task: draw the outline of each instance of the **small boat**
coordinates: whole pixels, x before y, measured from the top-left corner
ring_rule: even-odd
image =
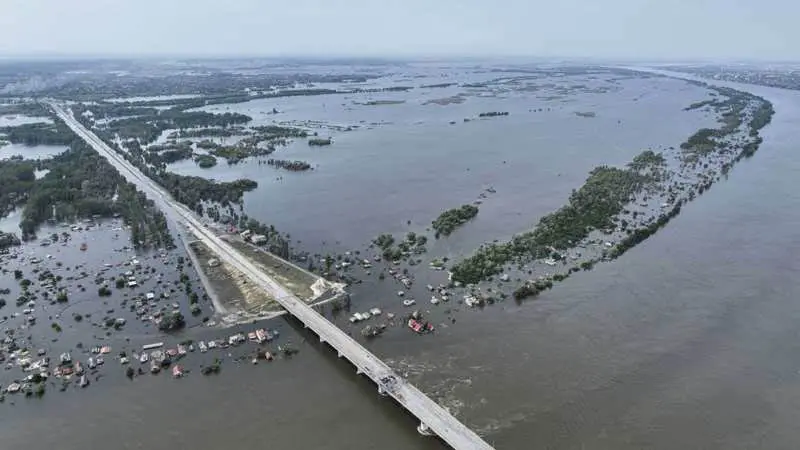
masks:
[[[434,305],[439,304],[440,300],[435,296],[432,296],[430,300],[431,303],[434,304]]]
[[[265,360],[270,361],[274,360],[273,359],[273,355],[269,352],[268,351],[264,353],[265,359]]]
[[[263,343],[263,342],[271,340],[272,338],[269,333],[269,332],[264,329],[257,329],[256,332],[257,339],[259,343]]]
[[[79,361],[76,361],[73,367],[75,374],[80,375],[82,375],[84,371],[83,367],[80,363]]]
[[[411,306],[416,304],[416,301],[413,299],[407,299],[403,301],[403,305],[407,307]]]
[[[212,340],[208,342],[208,347],[209,349],[213,349],[217,347],[217,345],[216,341]]]
[[[183,369],[180,365],[176,365],[172,367],[172,374],[174,378],[178,378],[182,377],[184,373]]]
[[[88,247],[87,242],[86,244],[85,242],[80,245],[80,250],[82,251],[86,251]]]
[[[79,384],[81,388],[83,388],[87,387],[89,384],[90,383],[88,377],[85,376],[87,375],[83,375],[80,377]]]
[[[433,331],[433,327],[430,323],[426,322],[424,323],[411,317],[408,322],[408,327],[417,333],[421,334],[426,333]]]
[[[102,348],[101,346],[100,353],[103,354],[107,354],[111,352],[111,347],[109,346],[103,346]]]
[[[403,297],[405,294],[405,292],[401,290],[402,291],[398,291],[397,294],[398,296]]]
[[[87,361],[87,367],[91,370],[95,369],[97,365],[92,357],[89,357]]]
[[[179,344],[177,347],[177,354],[181,356],[182,356],[186,355],[187,351],[184,345]]]
[[[373,308],[369,311],[372,316],[378,316],[382,314],[382,310],[376,307],[377,308]]]
[[[165,350],[166,355],[167,355],[170,357],[174,357],[178,355],[178,350],[173,348],[172,348]]]
[[[204,341],[200,341],[198,344],[198,347],[201,353],[205,353],[208,349],[205,342]]]
[[[160,372],[161,368],[160,364],[159,364],[155,359],[151,361],[150,370],[150,371],[152,374],[156,374]]]
[[[103,365],[104,363],[104,358],[102,356],[98,356],[96,359],[97,366],[98,365]]]
[[[143,350],[150,350],[160,348],[164,345],[163,342],[156,342],[158,343],[146,344],[148,345],[143,345]]]
[[[18,383],[12,383],[6,388],[6,392],[12,394],[20,391],[21,387],[22,386]]]
[[[247,336],[249,341],[251,342],[258,343],[259,341],[256,332],[249,332]]]
[[[148,353],[144,352],[139,356],[139,359],[140,363],[144,364],[145,363],[149,360],[149,356]]]

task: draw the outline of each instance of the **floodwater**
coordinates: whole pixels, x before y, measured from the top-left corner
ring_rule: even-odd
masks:
[[[4,115],[0,117],[0,127],[12,127],[19,126],[27,124],[40,123],[52,123],[52,120],[46,117],[37,117],[21,115]]]
[[[796,242],[800,242],[800,194],[797,190],[796,125],[800,119],[800,92],[741,86],[770,99],[777,110],[772,124],[762,131],[765,141],[757,155],[735,166],[730,177],[687,206],[664,230],[616,260],[575,276],[533,301],[517,305],[510,301],[457,314],[457,323],[424,337],[394,330],[368,345],[501,449],[602,449],[749,448],[796,449],[800,443],[800,431],[794,423],[800,408],[800,303]],[[413,419],[376,393],[374,387],[289,320],[294,340],[306,339],[294,359],[265,366],[226,365],[218,377],[191,376],[179,382],[163,376],[116,381],[102,380],[87,390],[50,393],[41,401],[16,398],[16,406],[0,405],[0,449],[78,448],[96,445],[130,449],[180,447],[204,448],[265,446],[283,449],[443,449],[435,439],[418,437]],[[531,172],[523,214],[540,215],[563,201],[568,192],[550,192],[552,179]],[[692,130],[672,139],[621,140],[626,150],[604,161],[618,164],[631,158],[635,145],[678,145]],[[392,288],[366,283],[355,290],[352,302],[360,309],[389,295]],[[649,118],[642,139],[688,114],[676,109],[673,115]],[[575,188],[595,161],[577,157],[576,168],[563,167]],[[534,172],[538,165],[559,169],[559,148],[527,166]],[[428,197],[473,195],[445,182],[439,191],[428,191]],[[336,232],[342,218],[312,221],[323,236]],[[597,134],[579,154],[592,153],[607,137]],[[310,182],[336,161],[332,159],[313,174],[299,174]],[[353,190],[375,190],[379,184],[365,185],[352,178]],[[490,151],[503,153],[502,136],[496,136]],[[339,139],[323,152],[340,151],[347,146]],[[499,223],[497,233],[516,225]],[[509,187],[496,196],[518,194]]]
[[[5,159],[16,156],[21,156],[26,159],[46,159],[57,155],[67,150],[67,146],[51,145],[45,145],[29,146],[22,144],[9,144],[4,146],[0,146],[0,159]]]

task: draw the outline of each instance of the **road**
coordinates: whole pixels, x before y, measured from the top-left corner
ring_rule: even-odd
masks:
[[[70,111],[65,106],[49,101],[49,106],[70,128],[110,162],[126,179],[133,183],[158,205],[167,217],[183,225],[223,260],[237,269],[264,289],[293,316],[318,335],[321,341],[328,343],[340,356],[345,358],[355,366],[358,373],[365,375],[378,385],[380,393],[391,397],[420,420],[421,424],[417,431],[423,433],[429,430],[453,448],[459,450],[493,448],[475,433],[459,421],[446,410],[396,373],[386,364],[343,331],[259,269],[243,255],[204,226],[195,213],[172,198],[170,194],[138,169],[75,119]]]

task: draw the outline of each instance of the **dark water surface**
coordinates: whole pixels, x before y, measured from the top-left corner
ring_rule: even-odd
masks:
[[[800,119],[800,94],[791,91],[746,87],[774,102],[776,113],[773,124],[762,131],[765,141],[756,156],[737,165],[728,178],[682,210],[682,214],[656,235],[617,260],[571,278],[534,302],[518,305],[508,301],[482,310],[461,311],[457,323],[425,337],[395,331],[368,345],[446,406],[500,449],[607,449],[744,448],[796,449],[800,444],[800,429],[794,424],[800,409],[800,265],[796,255],[800,241],[800,160],[797,156],[796,132]],[[293,360],[257,366],[226,364],[220,377],[190,376],[178,382],[165,376],[126,380],[101,380],[85,391],[49,392],[43,402],[15,398],[16,406],[0,405],[0,449],[98,448],[179,448],[380,449],[442,448],[436,440],[417,436],[413,419],[376,394],[375,388],[292,323],[282,324],[294,341],[309,337]],[[361,309],[393,289],[366,283],[353,292],[353,302]],[[582,167],[570,175],[579,180],[586,174]]]

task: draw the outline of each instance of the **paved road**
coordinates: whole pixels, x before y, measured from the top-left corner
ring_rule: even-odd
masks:
[[[49,103],[53,110],[70,128],[110,162],[128,179],[154,200],[168,217],[184,225],[222,259],[236,268],[267,291],[290,313],[336,350],[340,356],[350,361],[358,371],[373,380],[384,394],[390,396],[418,418],[424,426],[456,450],[493,448],[471,430],[460,422],[446,410],[397,374],[385,363],[316,311],[260,270],[244,256],[205,227],[193,212],[173,199],[164,189],[142,173],[134,166],[77,121],[65,107],[56,103]]]

